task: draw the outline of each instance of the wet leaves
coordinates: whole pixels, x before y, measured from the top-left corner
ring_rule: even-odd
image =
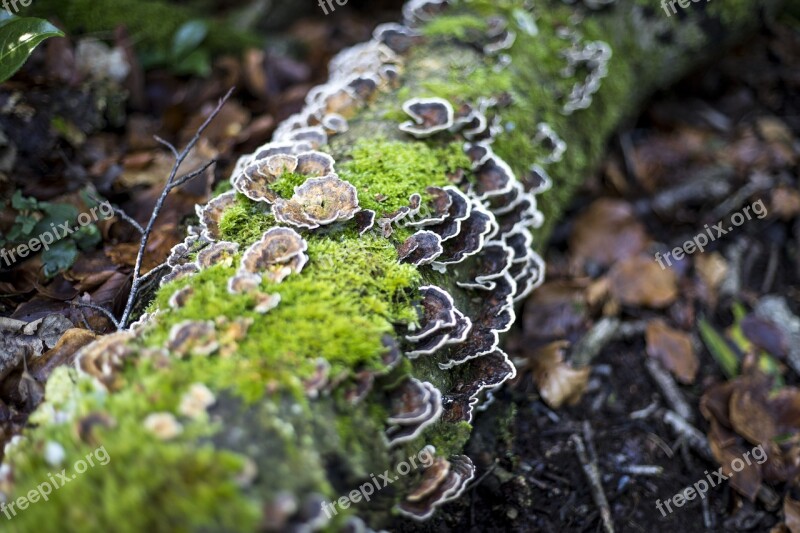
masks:
[[[691,338],[687,333],[670,328],[663,320],[657,319],[648,323],[646,333],[647,354],[661,363],[664,367],[675,375],[682,383],[689,384],[694,382],[699,366],[699,361],[694,351]]]
[[[553,408],[558,408],[565,404],[574,404],[578,402],[586,389],[590,371],[589,367],[576,369],[564,361],[564,352],[569,344],[562,341],[557,341],[542,347],[529,357],[529,365],[533,379],[544,401]]]

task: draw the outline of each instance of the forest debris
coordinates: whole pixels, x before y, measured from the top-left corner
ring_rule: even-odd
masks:
[[[784,514],[784,523],[791,533],[800,533],[800,501],[793,499],[788,492],[784,498],[783,510]]]
[[[602,486],[600,472],[595,457],[591,458],[583,441],[579,435],[574,434],[569,437],[575,447],[575,451],[580,461],[589,484],[593,500],[599,509],[604,528],[607,533],[613,533],[614,531],[610,508]],[[587,440],[592,436],[587,422],[584,423],[584,433]]]
[[[589,365],[594,358],[598,355],[609,342],[615,338],[621,324],[619,319],[613,318],[603,318],[594,325],[578,342],[573,349],[570,361],[575,365],[581,367]]]
[[[587,210],[577,218],[569,242],[574,265],[581,269],[588,260],[602,266],[609,266],[617,261],[637,255],[645,249],[650,240],[643,225],[635,218],[633,207],[628,202],[605,198],[601,198],[592,203]]]
[[[675,273],[670,269],[662,269],[652,257],[642,255],[638,255],[618,262],[610,269],[609,276],[611,293],[621,304],[639,307],[662,308],[674,303],[678,293]]]
[[[544,401],[551,407],[556,409],[565,403],[572,405],[578,402],[586,389],[590,372],[590,367],[576,369],[564,361],[564,352],[569,343],[565,341],[555,341],[539,349],[529,357],[529,364],[532,370],[533,379]]]
[[[756,305],[754,311],[757,316],[768,320],[778,328],[782,333],[786,341],[788,347],[787,362],[798,376],[800,373],[800,317],[798,317],[791,312],[785,298],[776,296],[764,296]]]
[[[652,358],[657,360],[684,384],[690,384],[694,382],[699,367],[699,363],[692,344],[691,338],[688,334],[671,328],[662,319],[655,319],[648,323],[646,331],[647,354]]]
[[[653,379],[656,383],[669,404],[682,419],[689,421],[693,418],[693,411],[675,382],[669,374],[662,367],[659,362],[653,359],[646,359],[645,366]]]

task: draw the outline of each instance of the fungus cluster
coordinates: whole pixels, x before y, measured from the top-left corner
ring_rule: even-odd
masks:
[[[426,468],[419,483],[411,493],[397,506],[397,510],[402,514],[416,520],[425,520],[433,514],[436,508],[449,501],[457,499],[463,492],[475,475],[475,468],[469,457],[461,455],[455,455],[447,459],[440,457],[436,457],[431,465]]]
[[[575,111],[588,108],[591,104],[593,95],[600,89],[601,83],[608,73],[608,64],[612,56],[611,46],[602,41],[583,41],[580,32],[563,27],[560,36],[571,41],[571,46],[562,52],[567,64],[561,73],[563,78],[573,78],[577,72],[588,72],[583,81],[575,82],[568,95],[562,109],[563,114],[570,115]]]

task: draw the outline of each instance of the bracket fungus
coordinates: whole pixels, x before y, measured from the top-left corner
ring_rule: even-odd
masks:
[[[428,382],[421,382],[414,378],[407,378],[399,387],[392,392],[391,413],[387,421],[389,425],[385,433],[390,447],[414,440],[429,426],[437,421],[443,412],[441,391]]]
[[[78,370],[96,379],[108,391],[116,390],[121,384],[121,372],[126,358],[133,356],[134,350],[126,344],[134,336],[129,332],[120,332],[104,336],[85,346],[78,351],[75,356],[75,365]]]
[[[278,199],[273,208],[273,213],[277,221],[300,228],[313,229],[336,222],[350,220],[360,209],[356,190],[354,186],[332,174],[323,177],[307,179],[302,185],[295,187],[294,194],[290,200]]]
[[[169,351],[180,358],[188,355],[195,356],[208,356],[219,350],[219,343],[217,339],[217,332],[213,321],[199,321],[187,320],[174,325],[171,329],[166,347]]]
[[[413,98],[405,102],[402,107],[405,112],[412,117],[413,121],[408,121],[400,124],[399,129],[404,132],[412,135],[417,138],[425,138],[442,131],[450,129],[454,124],[454,108],[447,100],[437,97],[431,98]]]
[[[279,283],[289,275],[293,273],[300,273],[308,260],[308,256],[304,253],[308,246],[306,241],[293,229],[284,227],[273,227],[266,231],[261,238],[246,249],[242,256],[239,271],[229,282],[229,291],[234,292],[246,292],[255,288],[261,283],[255,278],[246,274],[263,275],[272,282]]]
[[[441,236],[431,231],[425,230],[420,230],[404,241],[398,249],[398,258],[400,262],[406,262],[416,266],[424,265],[432,263],[443,252]]]
[[[204,269],[209,268],[215,265],[221,264],[225,266],[231,266],[239,248],[238,243],[223,241],[214,243],[199,251],[197,255],[197,264],[200,269]]]
[[[445,462],[436,461],[424,472],[422,482],[411,494],[415,498],[411,500],[409,496],[395,508],[403,515],[418,521],[422,521],[431,517],[437,507],[460,496],[474,476],[475,468],[469,457],[461,455],[455,455]],[[428,470],[432,470],[430,474],[426,475]]]

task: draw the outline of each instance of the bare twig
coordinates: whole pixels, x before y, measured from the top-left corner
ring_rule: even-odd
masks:
[[[82,308],[86,308],[94,310],[99,312],[109,319],[112,323],[117,329],[121,329],[121,323],[114,316],[110,311],[98,305],[82,302],[69,302],[73,305]]]
[[[157,141],[168,148],[175,158],[175,162],[162,192],[157,201],[150,218],[144,230],[132,276],[131,290],[122,317],[119,322],[120,328],[127,327],[142,281],[141,270],[145,252],[149,238],[158,217],[169,193],[176,187],[199,175],[213,164],[213,161],[194,171],[180,178],[177,178],[181,166],[199,141],[204,132],[218,114],[233,92],[234,88],[231,88],[225,96],[220,99],[217,106],[210,114],[181,152],[178,152],[174,145],[156,136]]]
[[[658,386],[668,403],[680,417],[688,421],[693,418],[693,410],[684,398],[682,393],[672,377],[658,362],[648,357],[645,362],[646,368],[651,376]]]
[[[604,492],[601,481],[601,477],[594,452],[593,444],[591,444],[591,430],[587,421],[583,427],[585,437],[589,445],[589,449],[592,453],[588,451],[583,439],[577,434],[570,435],[570,439],[574,445],[585,474],[589,483],[591,492],[593,499],[600,510],[601,517],[604,529],[608,533],[614,533],[614,528],[611,516],[610,506]]]
[[[113,210],[115,214],[123,220],[127,222],[137,230],[140,234],[144,234],[144,229],[134,218],[129,215],[123,210],[117,206],[112,205],[109,203]],[[101,204],[103,201],[93,194],[89,192],[89,198]]]

